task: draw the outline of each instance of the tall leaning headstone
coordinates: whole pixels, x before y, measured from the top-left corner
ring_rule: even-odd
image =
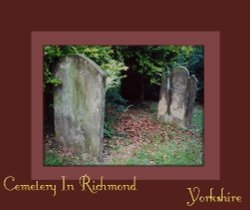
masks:
[[[170,102],[170,87],[169,89],[170,81],[170,76],[168,71],[165,75],[164,73],[162,77],[162,82],[160,92],[160,100],[158,106],[158,118],[160,119],[164,119],[164,117],[168,111],[169,110]]]
[[[164,120],[165,122],[169,122],[183,128],[190,128],[192,115],[195,99],[197,88],[197,81],[194,75],[190,77],[189,72],[185,67],[179,66],[172,71],[170,75],[163,75],[163,77],[160,95],[160,99],[158,107],[158,118]]]
[[[58,141],[67,147],[72,147],[79,152],[82,156],[86,157],[90,156],[102,161],[102,142],[103,136],[104,116],[105,94],[105,73],[100,68],[100,67],[91,60],[82,55],[75,55],[73,56],[67,56],[60,60],[55,70],[55,76],[62,81],[62,84],[54,88],[54,113],[55,137]]]

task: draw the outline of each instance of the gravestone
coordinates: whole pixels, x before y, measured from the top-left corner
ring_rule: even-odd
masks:
[[[183,128],[187,128],[190,127],[192,115],[195,99],[197,88],[197,81],[194,75],[190,77],[189,72],[185,67],[179,66],[172,71],[170,75],[163,75],[160,95],[160,99],[158,107],[158,118],[164,120],[165,122],[169,122]]]
[[[55,77],[61,80],[62,84],[54,88],[54,113],[55,137],[60,143],[67,147],[72,147],[82,155],[82,157],[93,157],[98,160],[102,160],[102,142],[103,136],[104,116],[105,94],[105,74],[98,65],[83,55],[76,55],[72,56],[67,56],[60,60],[55,69]]]
[[[164,117],[168,110],[170,99],[169,100],[170,94],[169,88],[170,82],[169,73],[165,74],[163,74],[162,79],[162,83],[160,91],[160,99],[158,107],[158,118],[160,119],[164,119]]]
[[[186,114],[185,119],[186,117],[186,125],[190,126],[191,124],[192,115],[195,101],[197,90],[198,86],[197,88],[198,81],[197,79],[193,74],[189,80],[188,89],[187,107]]]

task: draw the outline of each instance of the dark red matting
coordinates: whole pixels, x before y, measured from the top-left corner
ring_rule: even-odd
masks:
[[[249,82],[250,74],[248,61],[249,57],[249,1],[245,0],[239,1],[170,1],[164,0],[152,1],[116,1],[112,0],[102,1],[37,1],[9,1],[3,0],[0,7],[1,39],[1,80],[0,84],[1,96],[0,108],[1,112],[1,146],[0,159],[1,163],[0,180],[0,209],[73,209],[77,208],[90,209],[181,209],[232,209],[243,210],[249,209],[249,124]],[[94,31],[99,32],[108,31],[112,32],[117,31],[188,32],[209,32],[218,31],[220,35],[220,70],[220,114],[219,163],[220,179],[202,180],[192,168],[192,172],[198,179],[188,180],[184,178],[187,174],[183,171],[183,180],[137,180],[138,191],[134,192],[99,192],[93,195],[87,192],[59,192],[55,198],[48,192],[7,192],[2,185],[3,179],[10,175],[15,176],[17,184],[28,184],[32,183],[31,171],[33,167],[31,163],[31,153],[32,149],[31,144],[34,140],[31,136],[31,87],[32,53],[31,36],[33,31],[44,31],[73,32]],[[223,187],[232,194],[241,195],[244,202],[231,204],[225,203],[200,203],[192,207],[187,207],[186,203],[189,198],[186,187],[199,186],[205,195],[212,186],[217,190]],[[60,185],[60,181],[47,180],[40,183],[47,184],[56,184]],[[108,184],[127,183],[131,181],[109,180]],[[216,117],[217,113],[208,113],[206,117]],[[213,86],[213,78],[209,80],[208,86]],[[78,181],[70,181],[76,185]],[[36,71],[40,72],[41,65]],[[37,101],[41,100],[38,94]],[[215,147],[215,153],[219,152]],[[65,174],[53,174],[51,176]]]

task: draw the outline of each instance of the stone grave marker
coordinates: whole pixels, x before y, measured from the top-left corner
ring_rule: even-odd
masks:
[[[54,88],[54,114],[55,134],[55,138],[66,147],[72,147],[80,153],[84,157],[93,157],[98,160],[102,160],[102,143],[103,135],[104,117],[105,95],[105,73],[100,68],[100,67],[91,60],[82,55],[76,55],[72,56],[67,56],[60,60],[55,69],[55,77],[61,80],[62,84]]]
[[[165,122],[169,122],[183,128],[187,128],[190,127],[192,114],[194,105],[197,88],[197,80],[194,75],[190,77],[189,72],[185,67],[179,66],[172,71],[169,75],[163,75],[162,85],[161,86],[160,99],[158,107],[158,118],[164,120]]]

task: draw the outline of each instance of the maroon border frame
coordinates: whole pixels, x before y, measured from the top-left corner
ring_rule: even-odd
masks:
[[[31,176],[32,180],[59,180],[63,176],[67,176],[68,180],[75,180],[86,173],[93,179],[99,179],[102,175],[107,180],[130,180],[135,176],[140,180],[216,180],[220,179],[220,127],[219,118],[220,114],[219,105],[220,93],[219,89],[220,83],[220,72],[219,55],[220,33],[217,31],[180,31],[176,32],[156,31],[152,32],[130,31],[88,32],[61,31],[56,32],[38,31],[33,31],[31,34]],[[205,117],[204,121],[205,125],[204,140],[204,166],[192,166],[188,167],[180,166],[139,166],[94,166],[72,167],[47,167],[43,166],[43,133],[42,129],[43,125],[43,96],[42,98],[43,88],[42,76],[43,68],[43,45],[203,45],[205,50],[205,57],[204,61],[205,69]]]

